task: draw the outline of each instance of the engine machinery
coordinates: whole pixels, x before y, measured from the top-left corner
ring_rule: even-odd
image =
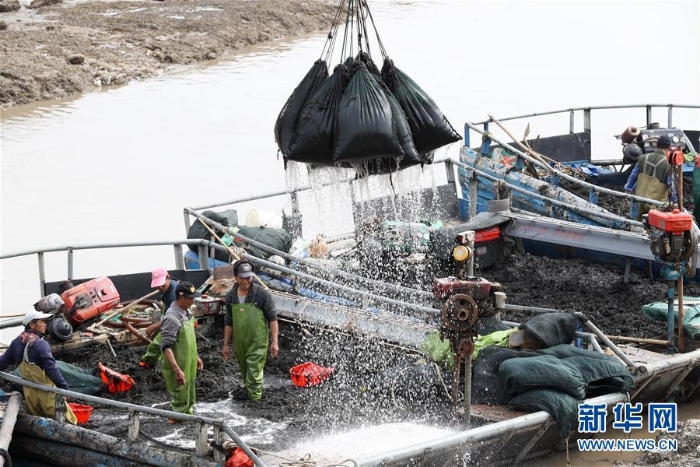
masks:
[[[471,397],[471,359],[474,349],[474,338],[478,336],[477,329],[478,320],[492,316],[502,309],[505,303],[505,296],[499,283],[489,281],[481,277],[471,275],[473,268],[473,258],[472,251],[474,231],[457,234],[452,256],[455,261],[455,276],[433,279],[433,297],[444,302],[441,311],[440,335],[442,339],[448,340],[455,355],[452,383],[452,402],[457,405],[461,369],[464,365],[465,388],[464,401],[465,410],[469,411],[469,405]],[[465,418],[468,420],[469,412]]]
[[[636,163],[641,155],[654,151],[656,148],[656,142],[661,135],[667,136],[671,139],[673,148],[678,148],[682,150],[687,146],[685,133],[681,129],[673,128],[661,128],[658,123],[653,123],[643,128],[635,126],[630,126],[624,130],[620,137],[622,143],[623,163],[628,164]]]
[[[667,334],[669,354],[674,353],[675,349],[673,343],[675,301],[678,289],[679,300],[682,304],[682,279],[684,275],[694,276],[696,266],[695,258],[697,239],[693,229],[693,216],[674,207],[670,212],[653,209],[643,216],[643,222],[649,235],[651,250],[657,261],[661,262],[661,274],[664,280],[668,281],[667,295],[668,309]],[[679,344],[682,348],[682,325],[679,325]],[[679,302],[679,322],[682,322],[682,307]]]
[[[693,218],[690,214],[674,209],[670,212],[665,212],[658,210],[650,210],[645,221],[645,226],[649,234],[651,251],[656,258],[678,272],[678,277],[672,278],[669,270],[666,274],[668,280],[678,279],[684,272],[685,266],[684,262],[695,252],[693,241],[694,237],[692,232]]]
[[[98,277],[69,289],[61,294],[67,310],[66,316],[71,325],[76,326],[109,310],[116,307],[120,301],[120,296],[112,281],[107,277]]]

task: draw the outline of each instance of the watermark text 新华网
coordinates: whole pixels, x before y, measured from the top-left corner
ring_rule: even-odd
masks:
[[[603,439],[581,439],[577,440],[579,451],[676,451],[678,447],[677,439],[656,439],[652,438],[630,439],[619,439],[605,438]],[[648,426],[647,431],[651,433],[660,432],[675,433],[677,429],[677,403],[648,403]],[[607,428],[607,404],[578,404],[578,433],[605,433]],[[627,435],[635,430],[643,430],[643,405],[639,403],[634,404],[629,403],[617,403],[613,408],[614,421],[611,425],[613,429],[623,430]]]

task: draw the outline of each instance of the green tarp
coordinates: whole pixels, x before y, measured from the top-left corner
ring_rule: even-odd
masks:
[[[694,340],[700,340],[700,297],[689,297],[683,296],[683,327],[685,334]],[[666,322],[668,318],[668,302],[655,302],[643,306],[642,310],[645,315],[656,320]],[[678,325],[678,305],[676,301],[674,305],[674,324]]]

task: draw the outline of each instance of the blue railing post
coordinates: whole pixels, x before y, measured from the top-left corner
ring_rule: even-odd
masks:
[[[485,136],[483,137],[482,138],[482,142],[480,152],[481,155],[488,155],[490,151],[490,147],[491,141],[490,137],[486,136]],[[489,130],[489,123],[487,122],[485,123],[484,124],[484,132],[488,132]]]
[[[596,190],[592,188],[590,188],[589,191],[589,202],[598,205],[598,195]]]

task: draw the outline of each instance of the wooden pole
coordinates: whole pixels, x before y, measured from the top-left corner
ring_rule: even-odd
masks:
[[[21,313],[23,314],[16,314],[4,315],[0,315],[0,319],[9,318],[11,318],[24,317],[26,313]]]
[[[144,335],[135,328],[127,321],[122,320],[126,328],[127,329],[134,335],[146,344],[149,344],[153,341]]]
[[[531,156],[536,159],[544,165],[548,171],[552,172],[553,170],[549,163],[545,160],[545,156],[542,155],[531,149],[526,146],[515,137],[501,122],[490,114],[489,113],[489,118],[505,132],[520,148],[526,152]]]
[[[638,343],[659,345],[666,346],[668,345],[668,341],[655,339],[643,338],[632,337],[622,336],[605,336],[612,341],[629,342]]]
[[[120,308],[107,315],[104,319],[88,327],[88,329],[93,329],[103,324],[110,319],[120,313],[124,313],[133,308],[139,303],[143,300],[147,299],[159,293],[159,290],[154,290],[148,294],[138,299],[133,301],[127,306],[123,308]]]
[[[241,259],[234,251],[232,248],[225,244],[222,240],[207,224],[204,220],[200,219],[199,215],[195,213],[195,216],[199,219],[201,224],[218,240],[220,244],[226,247],[229,252],[237,261]],[[269,289],[267,285],[253,272],[255,278],[259,284],[263,286],[265,289]],[[205,216],[200,216],[203,217]]]

